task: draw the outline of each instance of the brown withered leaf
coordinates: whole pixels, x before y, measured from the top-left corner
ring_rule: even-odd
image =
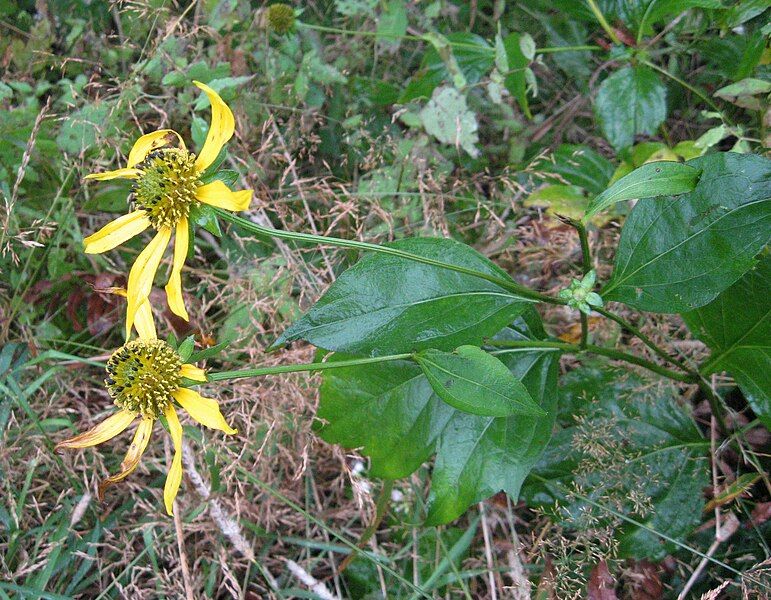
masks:
[[[602,560],[593,568],[587,586],[587,596],[589,600],[618,600],[615,590],[616,581],[609,571],[606,561]]]
[[[627,577],[630,582],[631,592],[631,597],[637,600],[661,600],[663,597],[663,586],[658,573],[664,570],[659,566],[648,561],[631,561],[629,567]]]

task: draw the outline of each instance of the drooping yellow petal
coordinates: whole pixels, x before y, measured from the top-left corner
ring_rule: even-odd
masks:
[[[233,211],[242,211],[248,209],[252,196],[252,190],[244,190],[233,192],[221,180],[216,180],[208,184],[199,187],[196,192],[196,198],[200,201],[213,206]]]
[[[134,326],[141,340],[152,340],[157,339],[157,334],[152,313],[152,309],[149,299],[140,304],[136,312],[134,320]]]
[[[125,410],[121,410],[103,421],[98,425],[90,430],[71,438],[58,443],[55,448],[56,451],[62,448],[83,448],[98,445],[116,436],[125,430],[136,417],[135,413]]]
[[[134,168],[123,168],[115,170],[89,174],[85,176],[85,179],[96,180],[100,181],[118,178],[133,179],[137,178],[142,172],[141,170]]]
[[[228,434],[234,434],[238,432],[228,425],[220,411],[218,402],[213,399],[204,397],[193,390],[186,388],[179,388],[171,394],[190,415],[194,419],[203,425],[210,428],[221,430]]]
[[[182,149],[186,149],[183,139],[176,131],[169,129],[162,129],[142,136],[137,140],[131,150],[128,158],[127,167],[131,168],[144,161],[148,154],[157,149],[172,144],[176,136],[176,139]]]
[[[180,376],[196,381],[206,382],[207,378],[204,369],[195,366],[191,364],[183,364],[179,372]]]
[[[175,451],[173,459],[168,472],[164,488],[164,502],[168,515],[173,515],[173,503],[180,487],[182,476],[182,428],[173,405],[170,402],[165,411],[165,416],[167,420]]]
[[[101,229],[84,240],[85,252],[89,254],[98,254],[112,249],[137,235],[151,225],[144,210],[136,210],[110,222]]]
[[[210,100],[212,113],[210,125],[204,145],[196,161],[195,165],[200,173],[212,164],[225,144],[232,136],[235,130],[235,120],[232,112],[216,91],[201,82],[196,81],[192,82],[205,93]]]
[[[129,337],[138,309],[143,302],[148,300],[154,278],[166,247],[170,239],[171,231],[170,227],[161,227],[153,239],[137,258],[130,271],[127,286],[127,297],[128,301],[126,325],[126,337]]]
[[[143,418],[136,430],[132,443],[127,452],[121,464],[121,468],[120,472],[107,478],[99,484],[98,491],[98,495],[99,501],[103,499],[105,489],[110,486],[122,480],[135,470],[138,465],[150,439],[154,422],[155,419]]]
[[[181,272],[188,251],[189,239],[188,218],[182,217],[177,224],[175,235],[173,263],[171,274],[168,282],[165,288],[168,304],[172,312],[189,322],[189,317],[185,307],[182,294],[181,279]]]

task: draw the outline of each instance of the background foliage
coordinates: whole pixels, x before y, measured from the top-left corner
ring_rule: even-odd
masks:
[[[0,0],[0,220],[0,488],[0,597],[323,597],[324,589],[341,597],[511,597],[675,598],[708,553],[690,593],[695,597],[721,586],[726,597],[762,598],[769,557],[769,352],[768,164],[769,5],[757,0],[634,0],[491,2],[336,0],[294,6],[298,24],[285,34],[271,30],[265,4],[232,0],[107,2]],[[580,219],[592,199],[633,169],[655,160],[685,161],[700,172],[696,189],[665,203],[611,199],[588,222],[603,298],[657,314],[643,320],[632,309],[614,306],[675,357],[705,364],[712,386],[725,400],[727,431],[719,432],[704,396],[692,386],[661,382],[645,372],[538,351],[496,353],[549,417],[470,415],[437,397],[419,366],[405,362],[209,387],[242,435],[228,442],[185,426],[192,440],[176,523],[158,511],[167,447],[152,447],[144,467],[100,504],[92,496],[96,481],[120,463],[122,445],[58,458],[52,443],[98,420],[109,405],[95,365],[121,343],[122,298],[104,290],[126,284],[122,275],[141,247],[138,241],[101,257],[82,254],[82,238],[126,209],[127,182],[83,185],[85,173],[119,166],[139,133],[172,126],[201,148],[209,111],[191,85],[193,79],[208,83],[234,107],[238,127],[226,164],[233,182],[257,190],[250,220],[282,229],[385,242],[557,294],[580,269],[581,251],[575,232],[555,215]],[[206,363],[209,368],[313,361],[312,347],[356,355],[455,349],[459,344],[554,339],[574,344],[580,335],[576,314],[558,305],[534,314],[528,304],[500,294],[496,284],[385,257],[258,239],[202,217],[184,281],[192,317],[189,325],[164,312],[164,329],[195,336],[200,348],[230,345]],[[594,343],[660,360],[614,323],[589,317]],[[456,293],[403,312],[401,305],[425,301],[429,285]],[[708,249],[723,246],[731,259],[715,271]],[[371,523],[379,524],[378,533],[357,549]],[[432,339],[404,342],[424,330]],[[350,324],[335,318],[342,304]],[[312,588],[302,571],[325,586]]]

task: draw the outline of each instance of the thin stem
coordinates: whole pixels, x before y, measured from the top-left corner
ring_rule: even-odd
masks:
[[[671,370],[634,355],[611,349],[589,344],[586,349],[587,351],[602,355],[612,359],[625,361],[640,366],[670,379],[677,381],[689,383],[696,383],[697,381],[695,376],[691,374],[682,374]]]
[[[552,53],[582,51],[589,51],[604,50],[601,46],[595,45],[579,45],[577,46],[563,46],[549,47],[537,48],[536,54]]]
[[[582,271],[584,276],[592,270],[592,260],[587,231],[583,222],[566,217],[563,217],[562,220],[576,229],[579,237],[582,255]],[[589,327],[588,316],[581,311],[580,316],[581,332],[580,345],[581,349],[586,349],[588,342]]]
[[[638,338],[657,355],[671,364],[676,366],[685,371],[691,375],[696,375],[695,371],[689,368],[682,362],[674,358],[656,344],[638,328],[619,316],[603,308],[594,308],[595,311],[612,320],[631,333]]]
[[[586,0],[589,7],[597,19],[602,28],[603,28],[610,38],[615,44],[620,44],[621,42],[615,32],[610,26],[602,12],[595,1],[596,0]]]
[[[588,316],[584,313],[580,311],[581,336],[580,341],[580,345],[581,349],[586,349],[588,345],[588,337],[589,329]]]
[[[225,210],[214,208],[215,212],[225,220],[231,222],[248,231],[260,235],[309,243],[317,243],[346,248],[377,252],[394,256],[420,263],[450,270],[482,279],[491,282],[523,299],[554,304],[566,305],[567,301],[541,293],[501,277],[429,258],[387,246],[327,236],[285,231],[259,225]]]
[[[318,371],[355,366],[384,362],[410,359],[412,354],[407,353],[386,356],[331,362],[305,363],[290,365],[281,365],[233,371],[227,371],[208,373],[208,381],[222,381],[286,373]]]
[[[707,94],[696,87],[690,84],[678,77],[670,73],[666,70],[651,62],[646,60],[642,60],[641,63],[655,70],[669,78],[696,95],[713,109],[720,114],[722,119],[729,125],[733,126],[733,122],[728,118],[725,115],[723,111]]]
[[[488,340],[487,344],[494,347],[516,349],[557,349],[577,354],[587,352],[605,356],[612,359],[624,361],[641,367],[673,380],[688,383],[698,383],[695,375],[678,373],[639,357],[609,348],[588,344],[584,350],[577,344],[561,342],[525,341],[493,340]]]
[[[365,529],[357,543],[357,547],[363,548],[376,532],[380,524],[386,515],[390,504],[394,480],[392,479],[383,479],[383,486],[376,502],[376,506],[375,515],[372,522]],[[357,555],[352,552],[343,560],[338,568],[338,573],[342,573]]]

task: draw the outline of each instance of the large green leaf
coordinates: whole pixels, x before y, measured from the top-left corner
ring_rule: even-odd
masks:
[[[493,335],[509,323],[527,307],[528,303],[494,284],[479,278],[389,255],[371,253],[340,276],[310,311],[285,331],[274,346],[301,338],[323,349],[354,354],[388,354],[408,352],[429,348],[452,350],[463,344],[480,345],[483,339]],[[450,239],[438,238],[413,238],[392,243],[391,247],[510,280],[506,273],[486,258],[468,246]]]
[[[751,270],[708,305],[682,315],[694,335],[706,343],[712,351],[710,358],[701,369],[704,374],[725,370],[732,374],[756,414],[767,428],[771,429],[771,255],[767,255],[756,268]]]
[[[605,190],[614,172],[615,168],[609,160],[587,146],[567,144],[561,144],[554,153],[554,160],[537,164],[539,169],[551,173],[556,173],[562,177],[569,183],[583,188],[592,194],[600,194]]]
[[[548,442],[554,421],[558,352],[530,351],[498,355],[548,415],[541,417],[486,417],[467,414],[452,408],[437,396],[418,366],[407,361],[325,371],[321,388],[318,416],[325,423],[319,427],[320,434],[326,441],[361,450],[371,461],[371,473],[377,477],[396,478],[408,476],[435,453],[427,520],[429,524],[446,523],[461,515],[469,506],[502,490],[517,498],[523,480]],[[507,336],[523,336],[507,329]]]
[[[451,44],[441,51],[446,54],[442,57],[436,45],[431,45],[426,51],[419,70],[415,73],[399,99],[399,103],[406,103],[412,100],[423,97],[428,98],[432,95],[433,90],[444,81],[450,81],[460,75],[466,80],[467,84],[475,84],[492,69],[494,62],[494,50],[485,39],[475,34],[464,32],[455,32],[447,35],[446,38]],[[453,69],[458,68],[460,73],[451,73],[448,65]]]
[[[615,522],[611,514],[572,494],[576,490],[597,504],[626,515],[657,532],[678,540],[684,539],[699,522],[704,503],[702,488],[709,483],[707,457],[709,445],[689,416],[676,402],[677,389],[670,385],[657,385],[633,375],[606,369],[580,368],[564,377],[559,391],[561,410],[559,418],[564,427],[556,433],[523,488],[522,495],[529,505],[551,507],[556,517],[568,528],[579,529]],[[617,522],[616,537],[619,543],[619,554],[626,557],[660,559],[677,548],[645,528]]]
[[[618,70],[603,81],[596,96],[595,109],[605,136],[617,151],[633,145],[635,134],[654,134],[667,115],[666,89],[655,72],[644,66],[629,66]]]
[[[691,160],[687,164],[703,171],[695,190],[679,197],[642,200],[637,203],[623,227],[612,277],[601,293],[604,299],[623,302],[642,310],[658,312],[685,312],[707,304],[738,279],[754,264],[756,256],[769,240],[769,223],[771,219],[771,161],[757,156],[732,153],[718,153]]]
[[[500,360],[478,347],[465,345],[460,347],[451,353],[428,349],[415,354],[415,361],[419,364],[435,393],[447,403],[460,411],[483,416],[505,417],[516,414],[534,416],[545,416],[544,411],[534,401],[525,387]]]
[[[587,209],[585,219],[614,204],[625,200],[649,198],[666,195],[677,195],[693,191],[702,171],[692,166],[672,161],[660,161],[645,164],[617,180],[606,190],[591,201]]]

